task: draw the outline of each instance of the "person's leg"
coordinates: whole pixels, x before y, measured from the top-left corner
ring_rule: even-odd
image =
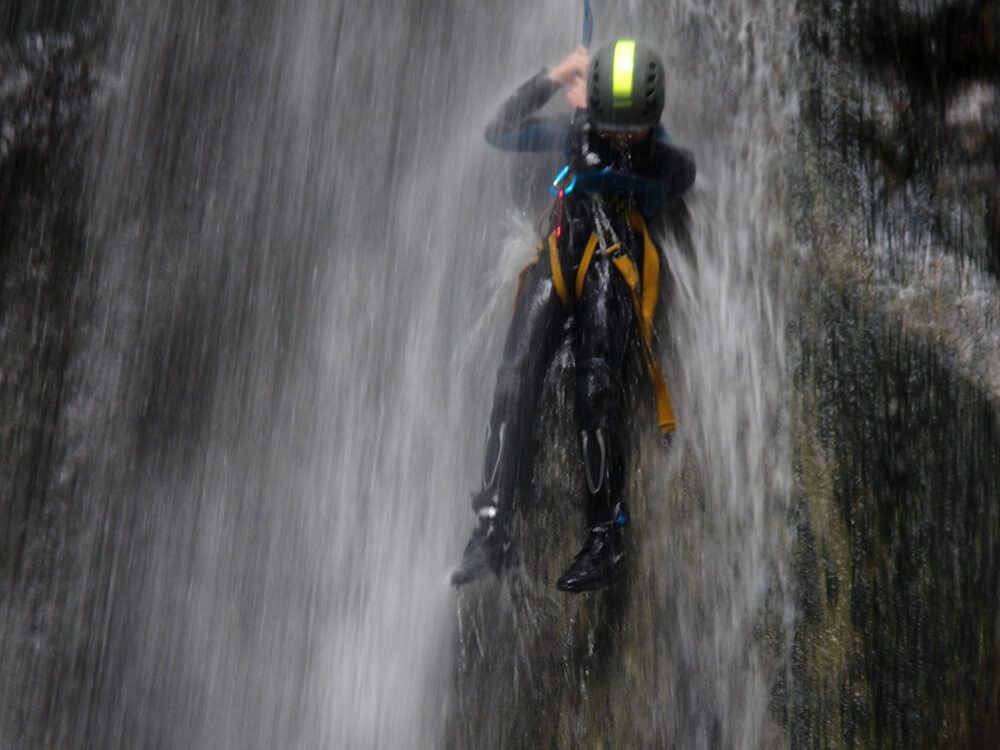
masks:
[[[560,333],[566,314],[555,292],[547,259],[543,256],[537,263],[526,270],[505,344],[501,367],[498,372],[491,415],[486,431],[481,489],[473,495],[472,504],[480,521],[467,547],[462,562],[453,574],[452,581],[456,586],[478,578],[488,572],[499,573],[504,565],[509,541],[509,525],[516,494],[530,481],[535,446],[534,419],[547,368],[558,345]]]
[[[626,457],[623,422],[625,369],[630,338],[634,330],[634,311],[628,287],[607,256],[595,256],[577,306],[577,334],[574,344],[576,364],[576,408],[587,491],[585,512],[588,535],[587,544],[558,582],[559,588],[570,591],[586,590],[607,584],[617,576],[621,556],[619,527],[629,520],[622,499],[626,465]]]

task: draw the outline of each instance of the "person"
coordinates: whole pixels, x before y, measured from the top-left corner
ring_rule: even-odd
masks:
[[[492,412],[486,431],[482,485],[471,501],[479,521],[451,578],[454,586],[465,584],[492,572],[499,575],[511,560],[511,521],[516,496],[529,484],[536,444],[534,425],[546,371],[567,332],[571,336],[575,368],[575,402],[587,496],[585,502],[587,537],[583,548],[556,583],[560,590],[576,592],[600,588],[619,578],[623,568],[622,528],[630,519],[622,495],[626,466],[623,434],[624,374],[630,342],[637,338],[655,391],[661,431],[673,431],[674,419],[668,393],[652,352],[652,319],[658,291],[660,256],[645,225],[670,199],[685,192],[695,181],[695,163],[690,153],[674,146],[660,121],[665,99],[664,66],[655,51],[633,39],[619,39],[599,49],[592,57],[580,46],[549,71],[543,71],[523,84],[503,104],[486,130],[486,140],[494,147],[515,152],[563,151],[568,162],[551,189],[556,198],[549,213],[547,238],[539,242],[539,254],[523,272],[496,382]],[[563,87],[571,113],[552,117],[540,117],[537,112]]]

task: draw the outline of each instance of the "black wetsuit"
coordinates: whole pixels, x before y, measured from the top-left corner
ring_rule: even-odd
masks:
[[[493,502],[499,515],[509,514],[516,488],[527,486],[533,461],[533,427],[546,371],[562,341],[568,319],[575,362],[577,422],[582,439],[589,491],[586,514],[588,527],[611,521],[615,504],[620,500],[625,468],[622,419],[624,391],[623,376],[630,339],[637,327],[631,292],[605,251],[596,253],[586,271],[583,287],[569,311],[557,295],[548,254],[541,252],[537,262],[524,272],[496,383],[484,464],[484,490],[475,500],[473,506]],[[694,182],[695,166],[691,154],[672,145],[665,130],[659,125],[641,142],[623,148],[591,127],[583,111],[562,117],[543,119],[535,114],[560,88],[542,72],[518,88],[501,108],[486,130],[486,141],[499,148],[519,152],[562,151],[576,180],[573,191],[557,199],[549,220],[549,232],[559,229],[558,256],[564,278],[575,281],[585,245],[593,232],[600,231],[608,247],[613,239],[621,243],[619,251],[639,260],[642,253],[642,237],[625,221],[629,208],[638,209],[646,219],[653,218],[668,200],[686,191]]]

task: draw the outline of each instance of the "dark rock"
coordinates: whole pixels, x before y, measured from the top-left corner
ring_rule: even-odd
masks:
[[[0,44],[0,410],[5,415],[0,433],[0,588],[5,628],[0,737],[23,747],[45,745],[44,736],[58,736],[58,725],[68,717],[51,713],[60,696],[71,695],[81,653],[70,637],[80,593],[67,582],[78,561],[75,543],[79,519],[71,501],[72,478],[60,474],[63,446],[57,441],[75,329],[77,281],[85,252],[82,206],[85,155],[89,137],[95,83],[86,60],[89,46],[71,35],[38,33]]]
[[[797,448],[809,498],[809,532],[800,541],[826,569],[818,616],[802,619],[794,681],[803,691],[791,726],[793,746],[986,747],[1000,734],[996,586],[1000,581],[1000,519],[994,509],[1000,493],[1000,408],[996,378],[1000,357],[993,332],[998,321],[996,187],[1000,182],[1000,55],[996,54],[1000,22],[996,0],[928,3],[919,11],[903,4],[856,1],[843,5],[807,4],[804,17],[810,67],[803,111],[822,177],[799,185],[807,196],[797,225],[815,249],[807,287],[826,290],[802,304],[802,364],[796,376],[803,398]],[[798,565],[799,590],[816,590],[814,566]],[[839,217],[835,228],[821,216],[830,209]]]
[[[3,570],[16,573],[24,544],[29,508],[43,497],[50,474],[52,430],[58,414],[64,374],[72,333],[72,303],[75,280],[83,248],[81,205],[84,148],[88,137],[89,113],[94,86],[80,44],[68,36],[31,35],[15,45],[0,44],[0,210],[0,285],[0,344],[2,397],[9,439],[3,439],[3,450],[12,452],[0,461],[1,494],[10,505],[5,516],[9,523],[1,561]]]

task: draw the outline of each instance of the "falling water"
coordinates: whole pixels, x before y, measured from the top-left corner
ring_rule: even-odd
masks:
[[[474,595],[461,607],[463,655],[458,677],[457,746],[576,745],[602,741],[614,746],[771,747],[780,737],[780,694],[789,679],[789,643],[795,620],[789,568],[792,481],[788,399],[790,354],[785,331],[795,249],[790,225],[784,155],[795,139],[796,105],[792,82],[794,20],[781,5],[721,3],[702,6],[630,7],[604,29],[609,37],[639,29],[661,29],[669,84],[665,122],[676,141],[695,152],[701,176],[689,200],[691,242],[664,236],[664,248],[673,279],[662,341],[678,404],[679,432],[669,452],[643,431],[632,500],[639,559],[632,560],[632,578],[620,600],[612,597],[553,602],[550,581],[519,581]],[[543,455],[566,463],[561,478],[537,472],[533,503],[563,507],[579,473],[570,440],[555,438],[556,446]],[[562,511],[533,507],[524,524],[554,524]],[[530,544],[566,551],[567,543],[528,529]],[[551,566],[529,551],[525,565],[530,579]],[[558,385],[548,389],[553,403],[565,403]]]
[[[675,375],[681,388],[679,464],[685,480],[695,476],[701,498],[680,500],[681,509],[667,512],[670,539],[679,549],[668,558],[679,570],[675,595],[681,614],[672,658],[684,675],[680,689],[691,716],[673,733],[678,747],[763,747],[776,745],[777,715],[770,712],[777,687],[788,677],[785,639],[793,630],[789,567],[791,470],[788,399],[789,348],[786,332],[794,243],[789,222],[786,154],[793,146],[796,103],[791,80],[793,69],[793,30],[789,6],[778,3],[720,4],[677,12],[672,25],[683,29],[678,57],[689,60],[706,48],[714,52],[685,79],[673,101],[684,102],[684,125],[703,137],[692,140],[702,174],[692,205],[693,254],[675,253],[670,258],[678,290],[670,310],[676,349]]]
[[[446,582],[472,521],[468,508],[516,268],[534,252],[529,227],[550,162],[490,152],[480,137],[493,109],[515,85],[570,50],[578,39],[579,7],[567,0],[498,3],[406,2],[165,2],[116,7],[102,80],[107,89],[89,168],[84,278],[73,308],[79,324],[58,436],[60,462],[54,493],[74,508],[77,560],[68,630],[80,672],[47,697],[46,725],[32,730],[49,747],[439,747],[455,714],[456,595]],[[664,341],[682,429],[669,453],[645,440],[639,469],[649,490],[636,569],[655,584],[657,607],[634,611],[656,678],[643,700],[656,707],[639,735],[684,747],[761,747],[770,738],[769,696],[787,668],[783,639],[793,616],[787,593],[789,459],[783,262],[792,255],[780,161],[795,115],[789,73],[793,21],[780,3],[721,0],[705,4],[595,3],[597,42],[636,31],[662,49],[669,73],[666,127],[698,161],[700,177],[689,199],[693,255],[676,242],[664,243],[674,282]],[[624,617],[643,592],[631,589]]]

